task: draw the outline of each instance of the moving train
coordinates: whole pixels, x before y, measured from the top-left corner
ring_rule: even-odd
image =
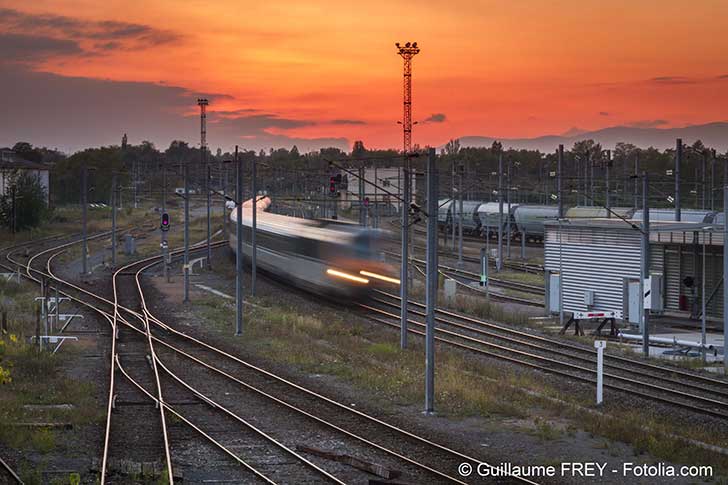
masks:
[[[384,239],[384,231],[364,228],[356,224],[331,220],[304,219],[275,214],[265,211],[270,204],[270,198],[264,197],[257,201],[258,210],[256,216],[257,268],[275,277],[308,291],[330,297],[344,297],[350,299],[363,299],[374,289],[397,286],[399,282],[394,268],[380,260],[380,246]],[[252,226],[252,200],[244,203],[242,208],[243,238],[243,253],[245,260],[250,261],[252,250],[251,240]],[[233,205],[228,221],[229,245],[234,253],[237,247],[236,234],[237,211]]]
[[[548,220],[555,220],[558,216],[558,209],[557,205],[545,206],[541,205],[509,204],[504,202],[502,219],[503,233],[505,238],[510,224],[511,239],[519,239],[524,235],[528,241],[541,242],[544,236],[544,223]],[[492,237],[498,233],[500,215],[499,202],[463,201],[463,233],[481,237],[487,233]],[[444,199],[439,201],[438,224],[441,230],[451,234],[453,221],[458,224],[459,203]],[[567,219],[586,218],[605,218],[609,215],[604,207],[596,206],[565,207],[564,215]],[[708,222],[716,221],[721,218],[720,213],[706,210],[682,209],[682,221]],[[612,213],[627,219],[641,220],[643,211],[628,207],[612,207]],[[650,209],[652,220],[674,220],[674,209]],[[452,210],[454,204],[454,218]]]

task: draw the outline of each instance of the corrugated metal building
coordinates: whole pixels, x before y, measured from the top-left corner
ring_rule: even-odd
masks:
[[[637,322],[634,305],[630,316],[630,293],[639,283],[640,274],[641,232],[619,219],[578,219],[561,222],[550,221],[545,224],[546,307],[549,312],[558,311],[558,283],[563,279],[563,308],[566,312],[596,310],[623,311],[625,318]],[[723,227],[704,223],[672,223],[659,221],[651,223],[650,242],[651,257],[650,274],[660,281],[662,292],[661,304],[662,312],[688,317],[698,317],[703,292],[702,287],[703,245],[705,241],[705,293],[708,299],[707,312],[708,318],[722,318]],[[685,284],[686,277],[691,277],[694,283],[691,288]],[[593,293],[585,298],[586,291]]]

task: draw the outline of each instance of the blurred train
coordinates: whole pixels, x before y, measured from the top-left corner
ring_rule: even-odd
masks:
[[[507,233],[509,222],[512,239],[520,239],[524,234],[527,241],[542,242],[544,235],[544,223],[548,220],[555,220],[558,216],[558,207],[554,205],[550,206],[517,204],[511,203],[509,207],[504,201],[502,223],[504,238]],[[481,237],[487,234],[492,237],[498,233],[500,211],[498,202],[463,201],[463,233]],[[451,232],[453,228],[452,224],[458,222],[459,204],[448,199],[439,200],[438,224],[441,231]],[[568,219],[585,218],[605,218],[609,215],[604,207],[594,206],[565,207],[564,217]],[[709,223],[722,221],[720,213],[706,210],[684,209],[681,212],[681,221],[688,221]],[[634,208],[626,207],[612,207],[612,212],[625,219],[642,220],[642,211]],[[650,209],[651,220],[674,220],[674,209]]]
[[[266,197],[259,200],[256,218],[257,268],[271,275],[308,291],[330,297],[343,297],[351,299],[365,298],[374,288],[399,286],[399,279],[394,276],[396,269],[380,260],[381,245],[384,238],[384,231],[365,228],[355,224],[331,220],[318,220],[297,218],[266,212],[271,200]],[[252,200],[244,203],[242,208],[243,238],[243,253],[245,260],[250,261],[252,250],[251,242],[252,224]],[[229,245],[234,253],[237,247],[236,233],[237,211],[233,205],[228,221]]]

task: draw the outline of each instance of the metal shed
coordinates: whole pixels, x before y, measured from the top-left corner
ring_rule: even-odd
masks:
[[[639,301],[638,296],[632,294],[640,278],[641,233],[619,219],[581,219],[546,222],[544,244],[546,280],[546,306],[549,311],[558,311],[558,285],[563,283],[563,303],[565,311],[623,311],[624,318],[636,323],[639,319],[634,310]],[[706,313],[709,318],[722,318],[723,312],[722,284],[723,274],[723,227],[704,223],[658,221],[651,224],[650,241],[650,274],[658,286],[660,294],[654,313],[664,312],[687,318],[698,318],[703,291],[707,298]],[[705,289],[701,288],[703,257],[705,257]],[[685,283],[685,277],[692,277],[695,285],[688,287]]]

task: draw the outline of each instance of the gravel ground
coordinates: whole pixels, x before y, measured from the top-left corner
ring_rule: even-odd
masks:
[[[471,416],[467,417],[439,415],[435,416],[423,416],[417,406],[402,406],[354,387],[349,383],[335,376],[306,374],[298,370],[255,355],[246,348],[246,359],[327,395],[336,396],[339,401],[353,403],[377,416],[386,416],[387,421],[401,426],[478,457],[490,463],[515,462],[522,464],[558,464],[564,461],[575,462],[607,462],[610,468],[621,468],[623,462],[652,463],[658,461],[646,454],[639,454],[628,445],[593,436],[589,433],[575,429],[568,419],[549,419],[550,427],[565,431],[550,439],[540,437],[533,419]],[[230,338],[234,316],[230,317],[230,334],[226,335],[209,328],[201,327],[198,320],[181,306],[181,276],[175,275],[171,284],[166,284],[159,277],[148,280],[160,293],[154,302],[155,310],[170,321],[178,321],[185,332],[203,337],[232,352],[239,352],[235,340]],[[367,322],[356,313],[339,305],[335,306],[259,275],[257,286],[259,297],[278,300],[294,306],[302,313],[319,314],[329,312],[360,322]],[[232,263],[229,252],[221,249],[216,251],[212,267],[224,269],[219,272],[207,272],[193,277],[191,299],[217,298],[194,285],[201,284],[229,294],[234,294],[234,284],[229,267]],[[562,395],[574,394],[588,399],[594,391],[584,386],[565,382],[543,375],[543,379],[558,388]],[[376,327],[374,338],[384,341],[398,341],[398,333],[382,327]],[[609,473],[601,479],[589,479],[588,483],[625,483],[622,474]],[[616,411],[633,407],[645,408],[645,403],[637,399],[620,398]],[[650,404],[656,415],[676,416],[672,410]],[[487,364],[506,368],[513,373],[525,372],[522,368],[491,361]],[[553,483],[587,483],[584,479],[561,477]],[[653,479],[631,478],[629,483],[655,483]],[[690,480],[666,480],[670,483],[691,483]],[[226,301],[220,297],[221,305]]]

